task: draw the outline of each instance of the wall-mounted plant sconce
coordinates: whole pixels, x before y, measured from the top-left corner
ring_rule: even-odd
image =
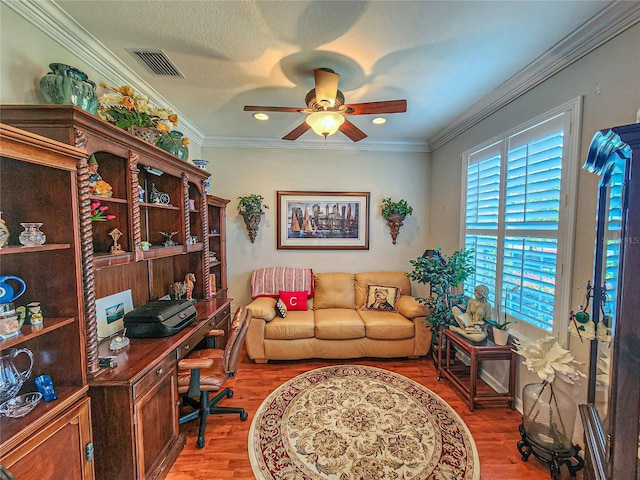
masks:
[[[412,215],[413,208],[403,199],[397,202],[393,202],[389,196],[388,198],[384,198],[381,207],[381,214],[386,221],[390,229],[393,244],[395,245],[400,228],[403,224],[403,222],[407,215]]]
[[[249,194],[251,195],[238,197],[239,199],[238,211],[243,217],[251,242],[254,243],[256,239],[264,209],[268,209],[269,207],[263,203],[264,198],[260,195],[254,194]]]

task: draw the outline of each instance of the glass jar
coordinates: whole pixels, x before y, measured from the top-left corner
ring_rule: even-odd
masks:
[[[19,238],[20,243],[25,246],[32,246],[43,245],[46,240],[46,235],[39,229],[44,223],[39,223],[23,223],[19,224],[24,228],[24,231],[20,233]]]
[[[9,241],[10,234],[5,222],[1,217],[2,217],[2,212],[0,212],[0,248],[1,248],[8,245]]]
[[[533,444],[547,451],[558,452],[569,450],[571,447],[577,407],[572,398],[561,390],[553,387],[551,383],[543,382],[534,384],[528,384],[523,389],[523,426],[528,440]]]

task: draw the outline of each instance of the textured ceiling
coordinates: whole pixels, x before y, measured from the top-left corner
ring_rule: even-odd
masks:
[[[408,112],[389,115],[386,125],[371,125],[372,116],[350,116],[350,120],[370,136],[362,141],[427,142],[444,130],[468,110],[611,3],[598,1],[185,1],[56,1],[70,17],[69,24],[76,22],[203,133],[205,138],[225,137],[280,138],[304,120],[304,114],[272,113],[270,122],[258,122],[242,109],[244,105],[303,107],[305,94],[313,85],[313,68],[328,67],[340,74],[340,88],[349,103],[407,98]],[[162,49],[186,78],[166,78],[154,76],[127,50],[134,48]],[[315,135],[308,131],[302,138]]]

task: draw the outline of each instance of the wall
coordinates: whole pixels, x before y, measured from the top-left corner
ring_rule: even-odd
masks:
[[[231,199],[227,213],[228,261],[229,293],[234,299],[234,304],[239,305],[250,301],[249,280],[252,270],[264,266],[308,266],[317,272],[343,271],[356,272],[371,270],[411,270],[409,260],[420,256],[427,246],[428,230],[428,154],[416,153],[360,152],[327,150],[296,150],[203,148],[203,157],[211,161],[208,167],[212,174],[212,189],[216,195]],[[370,191],[370,250],[277,250],[276,194],[277,190],[310,191]],[[251,245],[242,217],[237,213],[238,197],[253,193],[262,195],[269,208],[264,216],[255,243]],[[397,239],[397,244],[393,245],[389,230],[379,210],[383,198],[388,196],[395,200],[405,198],[414,208],[413,215],[407,217]]]
[[[460,229],[462,161],[462,152],[576,97],[583,96],[583,115],[578,170],[584,161],[589,143],[595,131],[612,126],[635,122],[637,110],[640,106],[640,53],[637,47],[640,43],[640,23],[636,25],[570,66],[433,152],[430,193],[430,244],[442,244],[453,250],[460,247]],[[576,307],[584,301],[584,287],[586,280],[592,278],[597,177],[580,169],[578,184],[578,201],[574,257],[571,267],[573,281],[571,305]],[[570,348],[578,360],[587,362],[589,350],[587,343],[582,344],[573,337]],[[580,401],[586,400],[586,380],[581,385],[573,387],[562,385]],[[519,373],[519,385],[538,381],[537,377],[521,367]],[[496,378],[502,378],[501,371],[492,371]]]

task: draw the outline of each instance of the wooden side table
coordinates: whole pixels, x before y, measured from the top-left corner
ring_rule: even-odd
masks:
[[[443,332],[446,345],[441,354],[441,369],[438,374],[450,380],[453,386],[469,405],[469,410],[473,411],[477,402],[493,402],[505,400],[511,409],[515,409],[515,368],[516,354],[511,345],[497,345],[488,338],[480,342],[474,342],[446,328]],[[507,393],[499,393],[492,389],[487,393],[478,393],[479,363],[483,361],[490,361],[492,360],[505,360],[509,362],[509,387]],[[469,355],[470,365],[461,367],[453,365],[450,356],[452,345]]]

